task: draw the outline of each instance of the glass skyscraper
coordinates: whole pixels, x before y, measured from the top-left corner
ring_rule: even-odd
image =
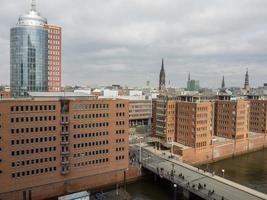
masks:
[[[11,67],[10,74],[10,79],[11,93],[13,98],[22,97],[27,97],[27,91],[43,92],[48,91],[48,30],[46,29],[47,21],[46,19],[40,16],[36,9],[35,1],[32,1],[31,9],[28,14],[22,15],[19,19],[17,25],[13,28],[11,28],[10,39],[10,63]]]

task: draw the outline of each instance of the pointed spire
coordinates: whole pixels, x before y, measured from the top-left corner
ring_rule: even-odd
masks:
[[[244,89],[249,90],[249,78],[248,69],[247,67],[245,78]]]
[[[223,77],[221,87],[223,90],[225,87],[225,80],[223,75]]]
[[[188,77],[188,81],[190,81],[191,77],[190,78],[190,73],[189,71]]]
[[[36,9],[36,0],[32,0],[31,5],[31,11],[36,11],[34,12],[38,11]]]
[[[159,90],[164,90],[165,88],[165,73],[164,64],[164,60],[162,57],[162,63],[160,72],[159,81]]]

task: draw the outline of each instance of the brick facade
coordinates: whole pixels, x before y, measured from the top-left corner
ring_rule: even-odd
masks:
[[[65,99],[63,100],[6,100],[0,101],[0,179],[6,181],[0,181],[0,199],[12,199],[14,194],[16,199],[30,198],[35,199],[47,198],[54,194],[49,192],[41,193],[37,192],[48,188],[56,193],[55,188],[50,186],[54,184],[62,185],[75,182],[77,190],[81,190],[84,188],[90,189],[90,181],[95,182],[94,176],[114,172],[115,174],[128,168],[128,129],[129,124],[128,111],[128,100],[104,100]],[[88,177],[86,180],[78,181],[83,177]],[[63,190],[59,190],[60,195]],[[66,192],[70,192],[68,188]]]

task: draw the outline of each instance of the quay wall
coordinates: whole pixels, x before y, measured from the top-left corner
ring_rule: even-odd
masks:
[[[205,149],[201,149],[189,148],[179,152],[182,158],[183,162],[188,163],[186,164],[196,165],[208,163],[213,162],[227,158],[244,154],[256,151],[263,149],[267,147],[267,137],[263,135],[247,139],[241,140],[231,141],[226,143],[220,144],[215,144]]]

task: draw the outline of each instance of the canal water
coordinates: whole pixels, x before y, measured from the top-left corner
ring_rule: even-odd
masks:
[[[215,174],[222,176],[222,169],[224,169],[224,174],[225,178],[241,184],[251,188],[262,192],[267,194],[267,149],[236,157],[223,160],[208,165],[202,165],[201,168],[205,169],[208,167],[209,170],[217,172]]]
[[[211,171],[215,171],[217,175],[222,176],[222,169],[225,170],[224,174],[225,178],[236,182],[246,186],[257,190],[267,194],[267,149],[260,151],[236,157],[230,158],[207,165],[199,166],[203,169],[207,168]],[[127,185],[127,191],[132,195],[134,200],[169,200],[173,199],[173,190],[170,184],[166,182],[157,180],[156,183],[153,178],[149,178]],[[181,195],[177,194],[177,199],[182,199]]]

